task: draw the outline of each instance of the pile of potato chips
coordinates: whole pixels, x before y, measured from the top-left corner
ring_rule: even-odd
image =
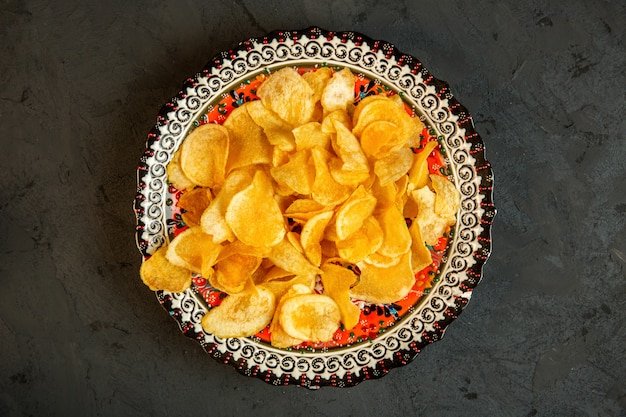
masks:
[[[375,303],[391,303],[404,298],[415,284],[415,274],[432,263],[431,247],[455,223],[460,199],[456,187],[444,176],[429,173],[427,157],[439,143],[432,141],[420,148],[421,120],[410,116],[398,95],[372,95],[354,103],[356,77],[349,69],[335,70],[325,66],[302,73],[287,67],[267,76],[257,90],[258,99],[234,108],[222,125],[214,123],[201,124],[188,135],[167,167],[168,181],[183,192],[178,202],[184,222],[189,226],[166,246],[160,248],[141,265],[140,275],[150,289],[181,292],[188,288],[193,274],[201,274],[214,287],[228,295],[219,306],[212,308],[201,320],[204,330],[222,338],[252,336],[268,326],[272,345],[279,347],[331,340],[341,323],[346,330],[357,326],[361,312],[354,300]]]

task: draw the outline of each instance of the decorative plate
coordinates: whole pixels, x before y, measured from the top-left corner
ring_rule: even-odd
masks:
[[[266,329],[253,337],[221,339],[205,332],[201,326],[201,319],[210,308],[220,303],[223,295],[200,276],[194,276],[192,286],[184,293],[156,292],[157,299],[178,323],[183,334],[198,341],[210,356],[216,360],[231,365],[242,374],[259,378],[274,385],[298,385],[315,388],[322,386],[353,386],[367,379],[379,378],[394,368],[411,362],[426,345],[441,339],[447,326],[455,319],[467,304],[482,275],[482,268],[491,251],[490,229],[496,210],[492,202],[493,175],[490,165],[485,158],[483,144],[474,127],[470,114],[452,95],[447,84],[433,77],[416,58],[402,53],[389,43],[371,39],[356,32],[331,32],[314,27],[303,30],[273,32],[262,38],[249,39],[213,58],[201,72],[186,80],[181,91],[162,108],[150,133],[137,172],[138,186],[134,207],[137,217],[136,242],[144,260],[186,227],[176,203],[180,193],[166,179],[166,166],[191,129],[204,122],[223,122],[231,110],[246,101],[255,99],[255,85],[262,76],[285,66],[298,67],[301,71],[322,66],[351,69],[358,77],[354,102],[370,94],[398,94],[409,108],[427,126],[422,135],[436,137],[442,150],[429,158],[429,170],[439,170],[454,182],[461,194],[461,203],[455,228],[431,250],[434,264],[417,274],[416,283],[409,296],[399,302],[387,305],[361,304],[362,312],[359,324],[352,331],[338,330],[333,341],[321,344],[306,343],[290,349],[278,349],[270,346]]]

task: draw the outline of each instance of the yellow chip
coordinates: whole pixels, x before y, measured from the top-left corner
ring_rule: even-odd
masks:
[[[411,252],[411,271],[415,274],[428,266],[432,263],[432,256],[422,237],[419,225],[415,220],[408,229],[412,237]]]
[[[182,209],[182,217],[185,223],[189,226],[196,226],[200,224],[202,214],[210,204],[213,199],[211,189],[207,188],[199,187],[185,192],[178,198],[177,206]]]
[[[313,91],[313,98],[316,102],[320,100],[325,87],[333,75],[333,70],[329,67],[322,67],[313,71],[309,71],[303,74],[302,73],[302,77],[309,85]]]
[[[181,292],[186,290],[191,285],[191,271],[173,264],[167,259],[166,254],[169,247],[163,246],[156,251],[153,255],[143,262],[140,268],[140,276],[143,282],[153,291],[162,290],[173,292]]]
[[[282,240],[286,230],[282,213],[276,201],[273,197],[273,190],[270,179],[263,171],[259,170],[255,173],[252,183],[247,187],[233,196],[226,210],[225,217],[226,222],[238,239],[247,245],[261,247],[270,247],[276,245]]]
[[[321,265],[322,255],[321,241],[324,235],[324,231],[333,216],[333,211],[326,211],[314,216],[306,222],[302,229],[301,238],[301,243],[305,254],[308,259],[313,265],[317,266]]]
[[[217,256],[216,261],[220,261],[229,257],[236,254],[252,256],[262,258],[267,257],[272,249],[266,247],[252,246],[246,244],[236,239],[235,241],[221,245],[221,250]]]
[[[179,190],[189,190],[193,189],[195,185],[190,179],[186,177],[180,165],[180,150],[178,150],[173,156],[167,167],[166,171],[168,180],[173,186]]]
[[[436,193],[434,207],[434,211],[441,216],[446,218],[455,216],[460,206],[460,195],[454,184],[444,177],[436,174],[432,174],[429,176],[433,188]]]
[[[321,277],[324,288],[324,292],[335,301],[339,309],[342,323],[343,322],[345,330],[350,330],[358,323],[361,310],[350,300],[349,289],[357,282],[358,278],[352,271],[342,266],[326,262],[322,267],[323,273]]]
[[[356,76],[348,69],[347,68],[334,73],[332,77],[327,83],[324,89],[320,100],[325,113],[329,113],[338,110],[345,110],[354,102],[354,85],[356,81]]]
[[[302,221],[306,221],[315,215],[318,214],[327,209],[332,209],[333,207],[328,207],[321,204],[314,200],[310,199],[303,198],[294,200],[292,204],[284,211],[286,217]]]
[[[418,214],[415,220],[419,225],[422,237],[427,244],[432,246],[436,245],[438,240],[449,227],[455,223],[455,217],[443,217],[437,214],[434,210],[436,194],[426,186],[418,190],[414,190],[410,192],[410,197],[414,199],[418,207]]]
[[[322,132],[328,134],[332,134],[337,133],[337,128],[336,130],[335,124],[339,123],[340,124],[350,131],[352,130],[352,120],[346,110],[335,110],[324,117],[321,124],[321,128]]]
[[[275,301],[273,293],[268,289],[261,287],[254,287],[244,292],[226,297],[220,305],[211,309],[202,319],[201,323],[204,330],[218,337],[223,338],[244,337],[251,336],[257,333],[267,326],[270,322],[274,313],[275,307]]]
[[[233,196],[248,186],[252,180],[252,173],[248,170],[235,170],[228,175],[223,186],[209,206],[203,213],[200,222],[204,232],[213,236],[213,240],[217,243],[235,240],[235,236],[225,219],[225,213]]]
[[[406,221],[397,206],[393,205],[383,211],[377,218],[383,232],[383,242],[378,251],[381,254],[388,257],[394,258],[406,253],[410,249],[411,241],[411,237],[406,224]]]
[[[273,319],[269,327],[272,346],[279,348],[284,348],[300,344],[305,340],[293,337],[287,334],[281,325],[279,319],[284,302],[291,297],[301,294],[309,294],[313,293],[313,289],[306,285],[295,283],[297,284],[290,284],[290,286],[282,296],[277,304]]]
[[[366,126],[360,136],[360,140],[363,150],[368,157],[372,157],[378,154],[380,150],[385,144],[393,142],[394,137],[397,133],[397,126],[392,122],[384,120],[378,120],[372,122]]]
[[[214,243],[211,236],[204,233],[200,226],[189,228],[182,232],[171,241],[166,256],[169,261],[174,264],[197,273],[202,273],[203,262],[215,262],[221,250],[221,245]]]
[[[411,269],[410,258],[411,254],[408,252],[402,256],[397,264],[386,268],[382,268],[366,263],[358,265],[361,271],[359,283],[350,289],[350,296],[356,299],[372,303],[380,303],[382,304],[396,302],[408,295],[415,282],[415,277]]]
[[[411,189],[418,189],[427,185],[429,172],[428,167],[427,158],[433,151],[439,143],[435,141],[430,141],[425,144],[423,149],[419,150],[414,160],[414,162],[409,172],[409,183]]]
[[[277,266],[296,275],[314,275],[319,273],[319,269],[308,261],[304,255],[290,243],[286,236],[279,244],[273,247],[268,258]]]
[[[328,296],[320,294],[300,294],[291,297],[287,297],[282,304],[278,317],[280,324],[286,333],[293,338],[303,340],[324,342],[332,340],[334,333],[338,329],[341,316],[339,308],[333,299]]]
[[[245,103],[245,104],[233,110],[223,124],[229,131],[230,142],[226,167],[226,173],[243,166],[258,164],[269,164],[272,160],[272,147],[265,135],[262,128],[256,124],[249,114],[247,109],[251,103]]]
[[[329,150],[331,140],[329,134],[322,131],[322,125],[318,122],[311,122],[297,127],[292,130],[292,132],[295,142],[297,150],[310,149],[316,146]]]
[[[200,126],[193,130],[185,139],[181,147],[180,161],[182,169],[186,177],[196,184],[205,187],[219,187],[223,185],[225,176],[226,165],[229,149],[229,133],[227,129],[219,124],[209,123]]]
[[[311,148],[316,174],[312,189],[311,195],[312,199],[325,206],[339,204],[348,198],[353,189],[352,187],[340,184],[334,179],[329,170],[328,163],[330,159],[330,154],[322,148],[316,147]]]
[[[266,107],[262,101],[257,100],[248,103],[247,108],[248,113],[255,123],[263,129],[268,141],[271,145],[275,146],[284,151],[289,152],[295,150],[295,140],[292,133],[293,126],[282,119],[274,112],[270,108]]]
[[[297,71],[292,68],[286,67],[272,74],[258,87],[257,94],[261,99],[265,106],[273,111],[282,119],[292,126],[299,126],[311,121],[315,106],[315,92],[307,82],[301,77]]]
[[[331,144],[333,149],[342,161],[343,163],[342,170],[358,172],[363,174],[362,182],[369,177],[369,167],[367,159],[358,140],[346,126],[339,122],[335,121],[333,124],[337,133],[331,137]]]
[[[414,159],[414,155],[411,149],[406,147],[402,147],[396,151],[391,153],[384,157],[375,161],[374,166],[374,172],[379,177],[380,183],[383,186],[396,181],[406,174],[413,164]]]
[[[252,274],[254,273],[261,263],[261,258],[254,256],[239,254],[234,254],[219,261],[215,266],[214,281],[215,287],[229,294],[236,294],[242,292],[247,284],[251,279]]]
[[[335,226],[336,234],[339,240],[345,239],[361,227],[365,219],[372,215],[376,204],[376,200],[363,186],[359,186],[343,204],[338,209],[336,215]]]
[[[315,177],[315,168],[311,160],[310,150],[306,149],[302,149],[290,155],[287,163],[270,169],[271,176],[280,184],[287,186],[291,190],[291,194],[301,194],[305,195],[310,194]]]
[[[342,258],[352,263],[357,263],[363,261],[369,256],[375,253],[381,247],[383,240],[383,233],[381,228],[377,221],[374,217],[367,217],[360,228],[345,239],[336,241],[335,243],[338,255]]]

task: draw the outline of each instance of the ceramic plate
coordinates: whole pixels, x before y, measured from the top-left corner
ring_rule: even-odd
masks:
[[[492,170],[485,159],[483,144],[466,109],[454,99],[447,84],[433,77],[416,58],[402,53],[388,42],[373,40],[356,32],[329,32],[316,27],[303,30],[274,32],[262,38],[249,39],[213,58],[203,70],[187,80],[178,95],[163,107],[147,139],[146,150],[139,163],[137,195],[134,205],[137,218],[136,241],[144,260],[186,227],[176,203],[181,193],[167,182],[166,166],[189,132],[198,125],[210,122],[222,123],[233,108],[255,98],[255,88],[262,77],[286,66],[297,68],[302,72],[325,66],[351,69],[358,77],[354,102],[373,94],[399,95],[409,110],[422,120],[427,128],[421,133],[426,141],[433,137],[441,143],[440,151],[429,157],[429,169],[445,174],[457,187],[462,197],[455,227],[431,249],[434,264],[417,274],[415,286],[405,299],[386,305],[359,304],[362,310],[359,325],[348,331],[339,328],[332,342],[320,344],[307,343],[288,349],[278,349],[270,346],[267,329],[252,337],[221,339],[203,331],[200,323],[203,316],[210,308],[220,303],[224,295],[215,289],[202,276],[195,276],[191,288],[182,293],[156,292],[157,299],[177,322],[185,335],[196,340],[212,358],[232,366],[242,374],[259,378],[274,385],[298,385],[314,388],[322,386],[353,386],[364,380],[381,377],[394,368],[411,362],[425,346],[441,338],[446,328],[466,306],[475,287],[481,279],[482,268],[490,253],[490,227],[496,211],[492,202]]]

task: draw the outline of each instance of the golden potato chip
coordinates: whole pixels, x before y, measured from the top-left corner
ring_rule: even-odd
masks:
[[[198,226],[189,228],[182,232],[171,241],[166,254],[167,259],[173,264],[190,270],[197,273],[201,273],[204,259],[208,262],[215,262],[221,250],[221,245],[213,242],[212,236],[204,233],[201,227]]]
[[[313,293],[313,289],[306,285],[289,283],[290,285],[286,292],[280,298],[275,311],[274,317],[269,327],[272,346],[282,348],[297,345],[303,342],[305,340],[293,337],[287,334],[281,325],[279,320],[282,308],[282,306],[287,299],[296,295],[303,294],[309,294]]]
[[[247,109],[251,103],[248,102],[239,107],[234,109],[229,115],[223,125],[228,129],[230,141],[226,166],[226,173],[243,166],[258,164],[269,164],[272,160],[272,147],[265,135],[262,127],[256,124],[249,114]]]
[[[286,231],[284,219],[277,203],[273,197],[273,190],[270,179],[263,171],[259,170],[255,174],[251,184],[247,187],[233,196],[226,210],[225,217],[226,222],[238,239],[247,245],[261,247],[270,247],[280,243]]]
[[[339,308],[341,319],[347,331],[355,327],[359,320],[361,310],[350,300],[349,289],[358,281],[358,277],[350,270],[342,266],[326,262],[322,267],[323,274],[321,276],[324,289],[324,293],[333,299]]]
[[[382,186],[383,186],[396,181],[406,174],[413,164],[414,156],[413,152],[408,147],[401,147],[401,148],[380,159],[376,160],[374,164],[374,171],[378,177]]]
[[[324,117],[321,124],[321,128],[322,132],[328,134],[333,134],[338,132],[335,126],[336,122],[340,124],[350,131],[352,130],[352,120],[350,116],[346,110],[336,110],[331,112]]]
[[[436,194],[435,198],[434,209],[435,213],[443,217],[450,218],[454,217],[460,206],[460,195],[454,184],[445,177],[435,174],[429,175],[434,190]]]
[[[361,227],[345,239],[335,241],[338,256],[352,263],[357,263],[364,260],[379,249],[383,241],[383,232],[377,220],[373,217],[367,217],[364,221]]]
[[[349,69],[345,68],[342,70],[334,73],[332,77],[327,83],[324,89],[320,100],[325,113],[329,113],[338,110],[344,110],[354,102],[354,86],[356,81],[356,77]]]
[[[302,229],[301,238],[301,243],[304,250],[304,253],[308,259],[313,265],[318,266],[321,264],[322,254],[321,244],[320,243],[324,235],[324,231],[334,213],[331,211],[326,211],[314,216],[306,222]]]
[[[179,190],[189,190],[193,189],[195,185],[190,179],[186,177],[180,165],[180,149],[175,152],[172,158],[167,167],[166,172],[168,180],[173,186]]]
[[[292,130],[296,146],[296,150],[310,149],[316,146],[329,150],[330,148],[330,135],[322,131],[322,125],[318,122],[310,122],[308,123],[297,127]]]
[[[371,216],[376,205],[376,199],[362,186],[358,186],[354,192],[350,196],[339,208],[336,213],[335,226],[336,233],[339,240],[345,239],[361,227],[365,219]]]
[[[397,206],[394,205],[381,212],[377,219],[383,232],[383,242],[378,251],[381,254],[388,257],[394,258],[406,253],[410,249],[411,241],[411,237],[406,224],[406,221]]]
[[[392,122],[384,120],[377,120],[379,121],[374,121],[367,125],[363,130],[360,137],[360,141],[363,151],[368,157],[372,157],[378,154],[383,146],[388,143],[392,143],[397,132],[398,127]]]
[[[401,259],[400,257],[391,257],[383,255],[378,252],[374,252],[367,256],[364,261],[365,263],[381,268],[386,268],[397,265]]]
[[[273,247],[268,258],[277,266],[296,275],[314,275],[319,273],[319,269],[308,261],[304,255],[290,243],[286,236],[279,244]]]
[[[251,279],[252,274],[258,268],[261,263],[262,258],[254,256],[239,254],[234,254],[217,262],[214,268],[214,286],[224,292],[230,294],[234,294],[242,292],[247,284]]]
[[[302,78],[298,72],[292,68],[286,67],[272,74],[258,87],[257,94],[267,108],[273,111],[282,119],[292,126],[299,126],[311,121],[312,116],[315,108],[315,93],[306,80]]]
[[[405,297],[409,293],[415,282],[415,277],[411,269],[410,258],[412,253],[408,252],[401,256],[400,261],[395,265],[385,268],[381,268],[370,264],[364,263],[359,265],[361,273],[358,283],[350,289],[350,296],[356,299],[372,303],[379,303],[383,304],[395,302]]]
[[[328,296],[320,294],[298,294],[284,299],[278,317],[280,324],[286,333],[293,338],[303,340],[324,342],[332,340],[334,333],[338,329],[341,316],[338,306],[333,299]]]
[[[293,286],[303,286],[308,289],[308,293],[312,293],[315,285],[315,276],[312,275],[308,276],[299,275],[293,276],[283,279],[275,279],[262,282],[259,286],[269,289],[274,295],[278,306],[281,300],[289,291]]]
[[[235,236],[225,219],[225,213],[233,196],[248,186],[252,181],[252,174],[249,170],[243,169],[231,172],[227,177],[223,186],[209,206],[203,213],[200,222],[204,232],[213,236],[213,240],[217,243],[235,240]]]
[[[359,119],[361,111],[366,107],[370,102],[378,100],[388,100],[389,98],[383,95],[370,95],[361,99],[357,104],[354,110],[352,117],[353,122]]]
[[[208,123],[195,128],[185,139],[181,147],[180,162],[182,170],[186,177],[196,184],[205,187],[221,187],[224,183],[226,167],[229,149],[229,131],[224,127],[214,123]]]
[[[422,237],[419,225],[415,220],[409,228],[409,232],[412,238],[411,251],[411,269],[415,275],[417,273],[432,263],[432,256]]]
[[[265,247],[247,245],[239,240],[234,241],[225,243],[220,246],[221,250],[216,258],[216,262],[224,259],[236,254],[252,256],[262,258],[267,257],[272,249]]]
[[[425,144],[423,149],[419,150],[416,156],[413,164],[409,172],[409,179],[410,189],[418,189],[427,185],[429,172],[428,167],[427,158],[439,143],[435,141],[430,141]]]
[[[287,278],[293,277],[296,275],[293,273],[285,270],[277,266],[273,265],[266,272],[263,277],[263,282],[269,282],[275,280],[283,280]]]
[[[313,71],[309,71],[303,74],[302,73],[302,77],[309,85],[313,91],[313,100],[318,102],[321,98],[326,85],[333,75],[333,70],[329,67],[321,67]]]
[[[286,186],[292,191],[290,194],[296,193],[305,195],[310,194],[315,177],[315,168],[311,161],[311,155],[309,149],[302,149],[288,156],[289,161],[283,165],[271,168],[270,172],[275,181]]]
[[[342,169],[349,171],[359,172],[363,173],[362,182],[369,177],[369,167],[367,159],[358,140],[346,126],[339,122],[335,121],[333,124],[337,133],[331,136],[331,144],[333,149],[342,161],[343,163]]]
[[[183,210],[181,214],[184,222],[189,226],[195,226],[200,225],[201,217],[203,213],[209,205],[213,198],[212,193],[210,188],[199,187],[197,188],[191,189],[181,194],[176,205]]]
[[[190,286],[192,277],[191,271],[173,264],[167,259],[166,254],[169,247],[163,246],[156,251],[153,255],[143,262],[140,268],[140,276],[143,282],[153,291],[162,290],[173,292],[180,292],[184,291]]]
[[[295,150],[295,140],[292,133],[293,126],[282,119],[273,111],[264,105],[262,101],[257,100],[248,103],[246,108],[249,115],[256,124],[262,128],[268,141],[271,145],[275,146],[284,151],[289,152]]]
[[[223,338],[244,337],[253,335],[257,333],[267,326],[270,322],[274,313],[275,307],[275,301],[273,293],[268,289],[261,287],[256,287],[241,293],[227,296],[220,305],[209,310],[202,319],[201,324],[204,330],[218,337]]]
[[[410,192],[410,197],[414,199],[418,207],[418,214],[415,220],[419,225],[421,233],[423,239],[428,245],[432,246],[436,245],[437,241],[448,228],[455,223],[455,217],[443,217],[437,214],[434,210],[436,194],[426,186]]]
[[[292,204],[284,211],[286,217],[301,221],[306,221],[317,214],[328,209],[332,209],[333,206],[328,207],[321,204],[314,200],[310,199],[303,198],[294,200]]]
[[[329,170],[328,163],[330,159],[330,154],[322,148],[316,147],[311,148],[316,174],[311,193],[312,199],[323,205],[333,205],[341,203],[348,198],[353,189],[352,187],[340,184],[333,178]]]

